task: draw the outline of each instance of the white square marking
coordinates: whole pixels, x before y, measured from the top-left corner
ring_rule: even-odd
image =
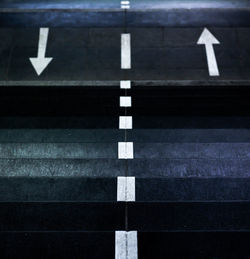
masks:
[[[132,129],[132,116],[120,116],[119,119],[119,129]]]
[[[119,142],[118,145],[118,158],[121,159],[132,159],[134,158],[133,143],[134,142]]]
[[[135,177],[118,177],[117,180],[117,201],[130,202],[135,201]]]
[[[121,96],[120,99],[120,107],[131,107],[132,105],[132,98],[129,96]]]
[[[131,81],[127,80],[126,81],[124,80],[125,81],[120,81],[120,88],[123,89],[130,89],[131,87]]]

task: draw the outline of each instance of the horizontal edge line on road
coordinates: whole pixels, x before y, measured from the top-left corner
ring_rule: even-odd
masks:
[[[70,9],[64,8],[22,8],[24,9],[16,8],[0,8],[0,13],[38,13],[43,12],[41,13],[48,12],[68,12],[66,13],[77,12],[79,13],[84,12],[123,12],[123,10],[121,10],[120,5],[116,5],[118,6],[114,8],[68,8]],[[218,8],[220,7],[209,8],[203,7],[205,8],[200,8],[196,7],[192,8],[183,8],[185,7],[179,8],[168,7],[160,8],[155,8],[143,6],[139,8],[135,7],[130,9],[130,12],[146,12],[173,11],[184,12],[193,11],[216,11],[232,11],[236,12],[238,11],[243,12],[250,11],[250,7],[228,7]]]
[[[225,206],[226,204],[233,205],[246,205],[250,206],[250,201],[248,200],[155,200],[153,199],[149,201],[145,200],[140,200],[138,197],[136,201],[127,201],[126,204],[130,206],[132,206],[131,205],[135,207],[142,204],[146,206],[147,205],[174,205],[172,204],[181,205],[188,205],[192,204],[196,206],[199,205],[207,205],[211,204],[218,205],[224,204]],[[3,203],[19,203],[17,202],[11,202],[13,201],[8,202],[2,201],[4,202],[0,202],[0,204]],[[51,203],[45,201],[40,203]],[[33,203],[31,202],[22,202],[25,203]],[[118,202],[116,203],[124,203],[122,202],[116,201]],[[73,201],[72,203],[77,203],[78,201],[77,202]],[[87,202],[83,201],[83,203],[89,203]],[[137,181],[137,176],[136,179]],[[106,202],[101,202],[104,203]]]
[[[74,8],[69,9],[57,8],[50,8],[46,9],[32,8],[21,9],[13,8],[0,8],[0,13],[46,13],[50,12],[67,13],[72,13],[91,12],[123,12],[125,11],[121,10],[120,5],[116,5],[118,6],[115,8],[106,8],[100,9],[102,8],[96,8],[90,9],[88,8],[84,9],[78,8],[80,9]]]
[[[131,80],[134,86],[144,86],[142,87],[159,86],[226,86],[250,86],[250,80],[220,80],[215,80]],[[120,87],[120,80],[114,80],[105,81],[107,80],[93,81],[65,81],[67,80],[61,81],[30,81],[0,81],[0,86],[10,87],[15,86],[42,86],[40,87],[49,86],[68,86],[97,87],[101,86],[110,87]]]
[[[185,234],[196,233],[249,233],[250,235],[250,230],[243,229],[239,230],[235,229],[236,230],[161,230],[160,233],[179,233]],[[141,230],[137,232],[142,234],[146,233],[159,233],[159,231],[153,230]],[[1,231],[1,233],[4,233],[9,231]],[[9,232],[11,232],[10,230]],[[20,232],[22,232],[21,230]]]
[[[20,233],[45,233],[49,235],[51,232],[51,234],[56,233],[64,233],[69,234],[80,233],[84,234],[85,233],[95,234],[100,233],[112,233],[113,235],[114,231],[112,230],[99,230],[101,231],[95,230],[90,230],[92,231],[84,230],[1,230],[0,235],[2,234],[11,233],[9,234]]]
[[[102,179],[118,179],[116,178],[120,176],[86,176],[82,175],[72,176],[67,175],[63,176],[57,176],[59,175],[53,176],[31,176],[33,175],[26,177],[28,176],[8,176],[0,175],[0,180],[7,179],[7,180],[20,179],[34,180],[47,179],[64,179],[62,180],[69,179],[93,179],[97,180]],[[151,177],[146,177],[136,176],[136,180],[137,182],[143,180],[164,180],[168,181],[169,180],[173,181],[173,179],[176,180],[185,180],[189,181],[194,180],[204,181],[205,180],[226,180],[224,179],[231,180],[246,180],[246,179],[250,180],[250,177],[244,176],[246,177],[215,177],[217,176],[206,177],[200,176],[202,177],[189,177],[191,176],[183,177],[174,177],[170,176],[158,177],[155,176]],[[250,202],[250,200],[244,199],[246,200],[209,200],[212,202],[220,202],[218,201],[225,202],[242,202],[242,201],[246,202]],[[188,202],[192,201],[202,202],[207,201],[208,203],[208,200],[183,200],[178,202]],[[172,200],[172,203],[173,202],[177,202],[179,200]],[[141,200],[137,200],[138,203]],[[169,199],[168,202],[171,202]],[[159,199],[158,202],[160,202]]]
[[[114,233],[114,231],[112,230],[90,230],[92,231],[84,230],[73,230],[75,231],[69,230],[1,230],[1,234],[10,233],[44,233],[48,234],[53,233],[92,233],[94,234],[99,233]],[[161,233],[198,233],[202,232],[209,233],[242,233],[240,232],[246,233],[250,233],[250,230],[244,230],[246,229],[239,230],[235,229],[237,230],[161,230]],[[141,230],[137,232],[140,233],[159,233],[159,231],[155,231],[151,230],[147,231],[143,230]]]
[[[226,86],[224,87],[231,86],[249,86],[250,84],[250,80],[220,80],[216,79],[212,80],[213,79],[209,80],[132,80],[133,84],[133,86],[146,86],[144,87],[151,86]]]
[[[148,201],[142,201],[139,200],[135,201],[127,201],[126,204],[135,206],[143,204],[147,205],[149,204],[153,205],[168,204],[188,204],[192,203],[209,204],[213,203],[216,204],[229,204],[233,205],[242,204],[250,205],[250,201],[248,200],[197,200],[199,201],[193,200],[187,200],[177,201],[173,200],[157,201],[152,200]],[[74,201],[68,200],[45,200],[25,201],[27,200],[21,201],[0,201],[0,206],[3,204],[32,204],[36,203],[45,204],[51,204],[55,203],[68,204],[70,203],[75,204],[79,204],[83,205],[92,203],[94,204],[98,204],[102,207],[102,204],[113,204],[117,206],[124,204],[124,202],[118,201],[114,198],[114,200],[108,201],[99,201],[93,200],[95,201],[89,200],[72,200]],[[115,176],[113,177],[105,177],[114,179],[118,177]],[[9,178],[15,178],[14,176],[10,176]],[[28,177],[30,176],[25,176],[22,178]],[[54,176],[53,176],[49,178],[54,178]],[[67,178],[65,177],[59,177],[62,178]],[[38,177],[33,177],[37,179]],[[39,177],[39,178],[43,178],[44,177]]]
[[[204,158],[151,158],[140,158],[136,157],[134,158],[134,147],[133,142],[118,142],[121,143],[131,143],[131,145],[127,145],[127,147],[123,145],[120,145],[119,152],[119,154],[125,154],[120,156],[121,158],[119,159],[135,159],[137,161],[143,161],[143,162],[147,161],[152,162],[152,161],[163,162],[161,161],[167,162],[170,160],[179,161],[179,160],[183,161],[187,160],[189,161],[196,160],[194,161],[205,160],[213,161],[216,160],[222,160],[225,162],[233,160],[238,162],[243,161],[249,161],[249,158],[238,158],[240,159],[234,158],[222,158],[224,159],[216,158],[210,158],[212,159]],[[75,157],[77,158],[67,157],[52,158],[30,157],[22,157],[18,158],[12,157],[0,157],[0,161],[4,161],[9,160],[14,161],[21,161],[21,162],[26,160],[35,161],[62,161],[67,162],[82,161],[80,162],[89,161],[96,161],[94,160],[103,161],[105,160],[110,161],[114,161],[118,159],[114,157],[108,158],[103,157],[101,158],[83,158]],[[218,174],[218,177],[223,178],[250,178],[250,176],[244,176],[246,177],[241,176],[237,177],[231,176],[219,176]],[[197,178],[210,178],[210,176],[197,176]],[[147,176],[151,179],[152,178],[156,178],[156,176]],[[176,176],[173,178],[181,178],[181,176]],[[172,176],[163,176],[165,178],[170,177]],[[186,176],[190,178],[192,176]],[[145,178],[144,176],[141,178]],[[161,178],[160,176],[157,178]]]
[[[92,87],[99,86],[115,86],[119,87],[120,83],[120,80],[108,81],[105,80],[101,81],[89,81],[91,80],[85,81],[47,81],[43,80],[45,81],[0,81],[0,86],[83,86],[81,87],[90,86],[94,86]]]

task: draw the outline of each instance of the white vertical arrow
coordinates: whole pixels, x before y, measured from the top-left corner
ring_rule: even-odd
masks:
[[[211,33],[207,28],[205,28],[202,33],[197,43],[197,44],[201,45],[205,45],[207,58],[208,67],[210,76],[218,76],[220,75],[219,72],[216,58],[213,44],[220,44],[220,43]]]
[[[39,42],[38,49],[38,54],[36,58],[30,58],[30,61],[39,77],[42,73],[49,64],[53,59],[54,58],[47,58],[45,57],[47,45],[49,30],[49,28],[40,28]]]

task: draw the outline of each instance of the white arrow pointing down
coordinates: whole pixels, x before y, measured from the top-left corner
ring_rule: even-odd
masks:
[[[31,62],[38,76],[40,76],[45,69],[53,59],[54,58],[47,58],[45,57],[47,45],[49,30],[48,28],[40,28],[39,42],[38,49],[38,54],[36,58],[30,58],[30,62]]]
[[[213,45],[216,44],[220,44],[220,43],[211,33],[207,28],[205,28],[202,33],[197,43],[197,44],[201,45],[205,45],[207,58],[208,67],[210,76],[219,76],[220,74],[219,72],[216,58]]]

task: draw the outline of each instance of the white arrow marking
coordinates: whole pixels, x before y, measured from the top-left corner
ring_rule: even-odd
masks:
[[[40,76],[45,69],[53,59],[54,58],[47,58],[45,57],[47,45],[48,38],[49,28],[40,28],[39,43],[38,50],[38,54],[36,58],[30,58],[30,62],[31,62],[38,76]]]
[[[197,43],[197,44],[201,45],[205,45],[207,58],[208,67],[210,76],[218,76],[220,75],[219,72],[216,58],[214,50],[213,44],[220,44],[220,43],[211,33],[207,28],[205,28],[202,33]]]

